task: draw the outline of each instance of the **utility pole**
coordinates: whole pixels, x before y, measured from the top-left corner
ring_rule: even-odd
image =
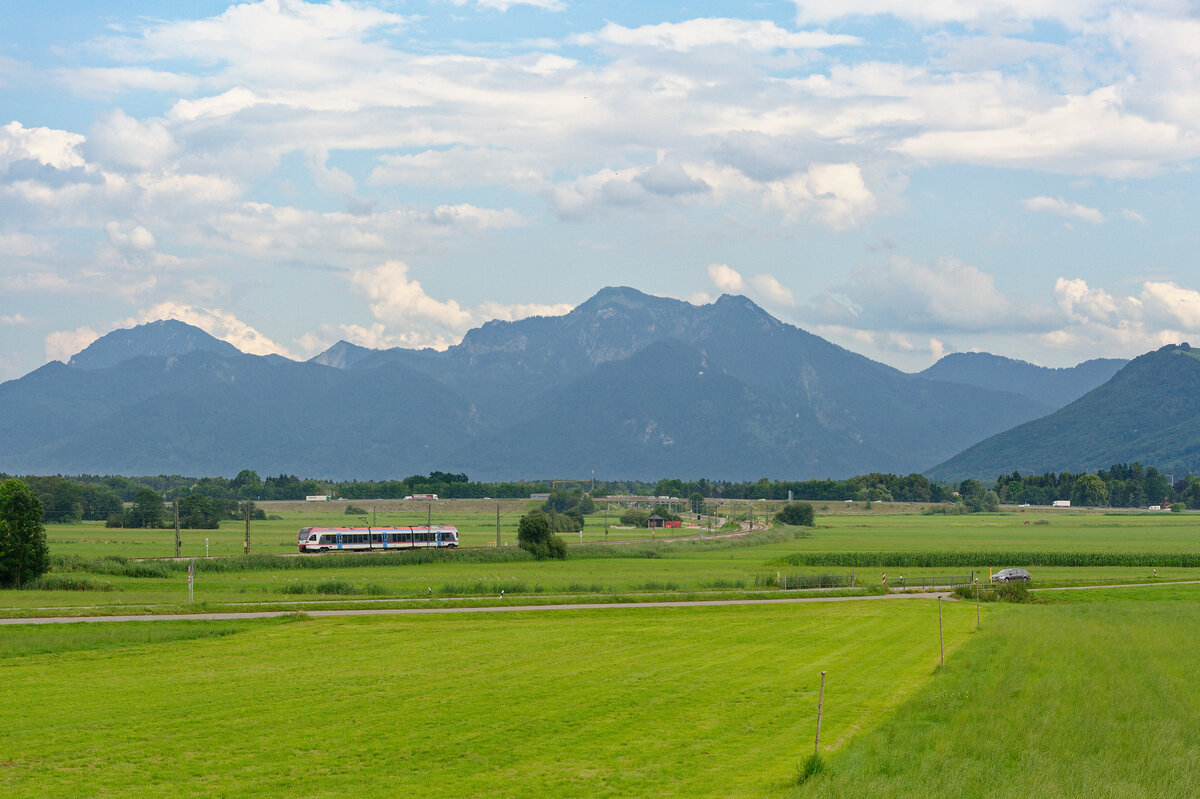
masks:
[[[606,500],[605,507],[604,517],[605,533],[605,540],[607,543],[609,532],[608,512],[609,510],[609,501]]]
[[[500,516],[500,503],[497,503],[496,510],[496,539],[495,546],[500,549],[501,546],[501,539]]]
[[[174,520],[175,542],[175,558],[180,558],[181,554],[181,548],[180,525],[179,518],[178,497],[174,501]]]
[[[245,527],[244,550],[244,554],[247,555],[250,553],[250,541],[251,503],[247,501],[244,505],[245,515]]]
[[[432,504],[430,501],[427,505],[427,532],[431,532],[431,520]]]

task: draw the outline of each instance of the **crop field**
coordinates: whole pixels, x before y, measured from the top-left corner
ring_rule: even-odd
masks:
[[[821,739],[835,746],[880,723],[889,712],[933,678],[939,650],[936,601],[894,600],[806,605],[322,619],[252,623],[219,637],[143,640],[146,623],[114,625],[134,640],[117,647],[110,636],[101,650],[65,639],[38,650],[32,641],[0,655],[0,704],[17,724],[0,725],[0,793],[6,797],[198,795],[315,796],[783,796],[812,745],[820,670],[829,671]],[[950,655],[973,635],[974,608],[944,602],[946,641]],[[86,638],[100,625],[69,625]],[[27,638],[48,634],[39,626]]]

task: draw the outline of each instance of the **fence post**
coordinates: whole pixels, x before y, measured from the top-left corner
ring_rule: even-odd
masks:
[[[940,595],[938,598],[939,626],[939,641],[941,656],[941,665],[944,669],[944,642],[942,616],[942,598]]]
[[[821,684],[818,708],[814,754],[819,756],[819,741],[821,720],[823,705],[823,696],[825,684],[825,679],[826,671],[821,671]]]

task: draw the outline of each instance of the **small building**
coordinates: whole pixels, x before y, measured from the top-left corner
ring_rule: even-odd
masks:
[[[648,528],[655,529],[661,529],[665,527],[665,518],[656,514],[654,514],[648,517],[647,524]]]

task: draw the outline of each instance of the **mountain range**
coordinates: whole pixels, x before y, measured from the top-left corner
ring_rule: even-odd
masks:
[[[246,354],[181,321],[161,321],[107,334],[65,363],[55,362],[0,386],[0,471],[15,473],[86,473],[231,475],[244,468],[341,479],[387,479],[441,469],[484,480],[592,476],[650,480],[665,476],[729,479],[842,477],[874,471],[905,473],[928,470],[984,439],[1051,413],[1112,376],[1124,362],[1095,360],[1067,370],[1052,370],[981,353],[954,354],[915,376],[874,361],[772,317],[745,297],[726,295],[702,307],[625,288],[607,288],[564,316],[487,322],[444,351],[404,349],[372,350],[341,341],[307,362]]]
[[[1107,382],[1053,413],[988,438],[927,472],[933,479],[960,479],[967,476],[990,481],[1002,474],[1095,471],[1119,463],[1140,462],[1180,476],[1200,471],[1200,353],[1186,344],[1165,346],[1132,360]]]

